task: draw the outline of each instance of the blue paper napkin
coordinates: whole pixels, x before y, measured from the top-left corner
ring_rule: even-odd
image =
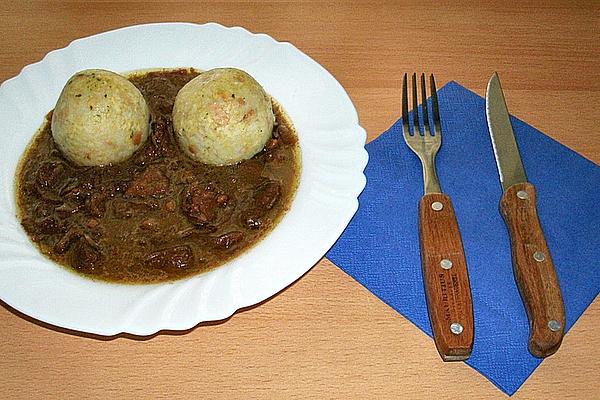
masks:
[[[442,188],[452,199],[462,235],[471,282],[475,321],[475,341],[472,355],[467,362],[507,394],[513,394],[542,361],[528,353],[528,320],[513,275],[509,237],[498,206],[502,193],[487,127],[484,99],[452,81],[438,91],[443,133],[443,143],[437,158],[438,173]],[[401,120],[366,147],[371,158],[366,169],[367,185],[359,200],[359,210],[342,236],[326,256],[372,292],[431,336],[420,265],[418,229],[418,202],[423,194],[421,166],[417,158],[403,142]],[[566,307],[568,330],[600,292],[600,206],[600,167],[523,122],[513,117],[512,122],[529,181],[536,186],[540,219],[556,266]]]

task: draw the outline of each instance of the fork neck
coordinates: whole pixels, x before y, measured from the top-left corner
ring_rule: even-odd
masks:
[[[441,188],[437,174],[435,166],[435,159],[432,155],[432,157],[425,157],[420,161],[422,161],[424,182],[424,190],[425,194],[438,193],[442,193]]]

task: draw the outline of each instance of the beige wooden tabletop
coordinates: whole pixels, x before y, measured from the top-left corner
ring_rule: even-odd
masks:
[[[482,95],[491,72],[499,71],[512,113],[595,162],[600,164],[600,1],[543,1],[536,5],[522,1],[414,2],[271,1],[137,2],[11,2],[4,0],[0,9],[0,82],[17,74],[23,66],[41,59],[48,51],[66,46],[73,39],[128,25],[161,21],[218,22],[228,26],[241,25],[254,32],[264,32],[281,41],[290,41],[330,71],[348,91],[371,140],[398,119],[400,78],[402,71],[433,71],[441,84],[453,79]],[[0,308],[0,398],[320,398],[503,398],[508,397],[465,363],[442,363],[430,338],[331,263],[324,259],[292,286],[257,307],[241,311],[224,322],[203,324],[187,332],[165,332],[150,338],[117,337],[105,340],[45,326],[4,306]],[[600,327],[600,302],[597,298],[566,336],[559,352],[545,361],[513,397],[517,398],[600,398],[600,337],[594,329]],[[597,268],[597,260],[581,268]]]

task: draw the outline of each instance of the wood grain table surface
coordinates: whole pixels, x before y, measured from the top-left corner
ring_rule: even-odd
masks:
[[[0,9],[0,82],[18,74],[21,68],[42,58],[50,50],[66,46],[73,39],[132,24],[167,21],[216,22],[229,26],[241,25],[253,32],[264,32],[281,41],[290,41],[330,71],[348,91],[371,140],[386,129],[399,117],[401,74],[405,71],[433,71],[441,84],[453,79],[482,95],[492,71],[500,72],[511,112],[596,163],[600,163],[600,6],[599,1],[468,1],[365,2],[323,1],[215,1],[193,2],[159,1],[16,2],[3,0]],[[187,332],[165,332],[150,338],[119,337],[103,340],[53,328],[35,322],[4,305],[0,310],[0,398],[230,398],[458,398],[499,399],[508,397],[465,363],[441,363],[431,339],[324,258],[296,283],[259,306],[236,313],[225,322],[202,324]],[[559,353],[544,361],[513,398],[600,398],[600,336],[594,329],[600,328],[600,302],[597,298],[566,336]],[[599,268],[596,259],[581,268]]]

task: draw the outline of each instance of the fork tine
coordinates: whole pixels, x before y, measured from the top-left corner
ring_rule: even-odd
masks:
[[[403,126],[404,130],[403,131],[404,135],[410,135],[410,129],[408,117],[408,99],[407,78],[407,74],[405,73],[403,78],[402,93],[402,118]]]
[[[415,134],[419,132],[420,135],[424,135],[423,134],[419,121],[418,101],[417,92],[417,82],[416,73],[413,73],[412,80],[412,94],[413,112],[413,116],[414,130]]]
[[[423,72],[421,75],[421,95],[423,111],[424,126],[425,134],[433,135],[436,132],[433,132],[430,128],[429,118],[428,111],[427,97],[426,90],[425,75]]]
[[[430,76],[431,93],[432,105],[432,110],[434,125],[434,135],[441,135],[442,133],[441,126],[438,100],[436,87],[434,75],[432,73]]]

